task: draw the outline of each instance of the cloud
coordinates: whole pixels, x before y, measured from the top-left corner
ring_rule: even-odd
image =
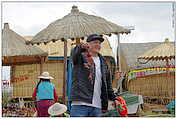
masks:
[[[147,42],[150,41],[163,41],[163,37],[169,37],[174,40],[174,29],[172,29],[172,2],[11,2],[13,3],[4,2],[2,10],[2,18],[3,22],[9,22],[11,27],[15,31],[16,31],[22,35],[34,35],[38,33],[38,32],[46,27],[52,22],[63,17],[69,13],[71,9],[72,5],[77,5],[80,11],[90,14],[100,16],[114,23],[124,26],[134,26],[135,30],[131,34],[123,36],[124,41],[128,41],[141,42],[142,40]]]
[[[32,35],[37,34],[33,32],[36,31],[42,28],[43,28],[47,27],[50,23],[58,19],[60,19],[69,13],[70,13],[72,6],[72,5],[76,5],[80,6],[79,9],[88,11],[89,10],[85,9],[87,5],[86,3],[80,3],[76,2],[72,3],[68,2],[38,2],[29,3],[23,2],[15,2],[11,3],[3,3],[2,14],[2,21],[3,23],[8,22],[11,26],[11,28],[25,35],[29,33],[29,35]]]

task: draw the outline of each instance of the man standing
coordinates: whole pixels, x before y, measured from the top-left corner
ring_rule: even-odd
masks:
[[[112,88],[110,76],[110,72],[106,63],[106,62],[99,52],[101,48],[101,44],[104,40],[101,35],[93,34],[87,37],[87,43],[82,43],[78,45],[73,49],[71,53],[74,67],[73,68],[73,77],[71,93],[71,102],[72,100],[71,106],[72,104],[71,111],[71,117],[87,117],[89,116],[94,117],[101,116],[102,111],[106,111],[108,107],[108,99],[115,101],[116,97],[114,93]]]

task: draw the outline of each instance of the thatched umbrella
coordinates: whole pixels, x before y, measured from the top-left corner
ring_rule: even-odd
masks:
[[[152,60],[150,61],[165,60],[167,63],[167,67],[168,65],[168,61],[172,59],[175,59],[175,44],[168,41],[170,40],[166,39],[164,40],[166,41],[161,44],[157,46],[152,49],[151,49],[143,54],[144,55],[139,56],[138,59],[143,59],[148,61]]]
[[[30,46],[26,45],[26,41],[23,37],[19,35],[9,28],[8,22],[4,24],[4,29],[2,31],[2,60],[3,66],[10,66],[23,64],[40,63],[47,57],[48,53],[45,52],[39,48],[38,48],[35,46]]]
[[[73,6],[71,11],[72,12],[62,18],[55,21],[48,25],[47,28],[46,28],[41,31],[35,36],[31,42],[33,44],[42,43],[46,43],[51,41],[55,41],[63,39],[84,38],[82,37],[84,37],[94,33],[101,34],[106,34],[117,33],[115,34],[122,33],[129,33],[130,31],[120,26],[115,24],[108,21],[103,18],[96,16],[87,14],[79,11],[77,7],[78,6]]]
[[[93,34],[95,33],[100,35],[105,34],[109,34],[113,33],[117,34],[122,33],[130,33],[130,31],[120,26],[115,24],[108,21],[103,18],[96,16],[87,14],[79,11],[77,7],[78,6],[73,6],[71,11],[72,12],[62,18],[55,21],[48,25],[47,28],[46,28],[41,31],[29,42],[27,43],[36,44],[45,43],[45,44],[51,41],[55,42],[56,41],[60,40],[64,41],[64,73],[63,96],[65,99],[65,83],[66,77],[67,55],[67,39],[71,39],[72,40],[76,39],[76,42],[79,43],[79,38],[83,39],[91,34]]]

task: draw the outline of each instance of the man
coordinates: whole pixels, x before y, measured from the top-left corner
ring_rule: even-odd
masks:
[[[113,91],[110,77],[110,72],[106,63],[106,62],[99,52],[101,48],[101,44],[104,40],[101,35],[93,34],[87,37],[87,43],[82,43],[78,45],[73,49],[71,53],[74,67],[73,68],[73,77],[71,93],[71,102],[72,100],[71,106],[72,104],[71,111],[71,117],[84,117],[93,116],[91,117],[101,116],[102,111],[106,111],[108,107],[108,99],[112,100],[112,101],[116,100],[116,97]]]

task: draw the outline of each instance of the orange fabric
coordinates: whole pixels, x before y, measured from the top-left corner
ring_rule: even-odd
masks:
[[[122,117],[123,117],[127,116],[128,112],[128,110],[125,100],[120,96],[118,96],[116,100],[120,103],[121,107],[122,109],[124,109],[119,112]]]
[[[120,96],[116,99],[122,104],[126,104],[125,100]]]

